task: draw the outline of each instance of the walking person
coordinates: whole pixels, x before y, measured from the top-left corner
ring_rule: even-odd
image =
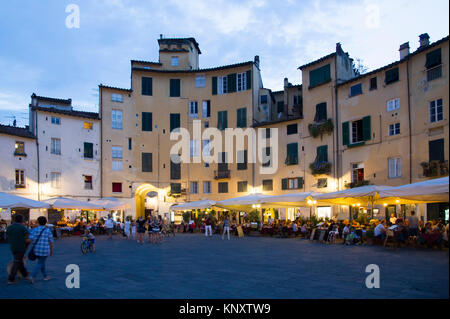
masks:
[[[124,226],[124,233],[127,239],[129,239],[131,234],[131,223],[129,218],[126,218]]]
[[[161,222],[159,219],[155,218],[154,218],[151,226],[152,230],[153,241],[154,243],[158,243],[162,242],[161,229]]]
[[[8,284],[14,284],[17,271],[19,271],[22,277],[32,282],[31,278],[28,272],[25,267],[23,259],[27,248],[30,242],[28,230],[24,227],[24,219],[23,215],[17,214],[14,217],[14,223],[9,226],[6,231],[8,240],[12,254],[14,258],[13,264],[8,277]]]
[[[228,240],[230,240],[230,222],[228,216],[225,216],[225,218],[223,222],[223,227],[222,240],[224,239],[225,231],[227,234]]]
[[[46,267],[46,263],[47,257],[53,255],[53,236],[51,231],[47,226],[46,228],[47,221],[46,217],[40,216],[38,219],[39,226],[31,230],[29,237],[33,244],[34,253],[37,257],[37,263],[31,275],[30,283],[33,283],[35,278],[39,271],[41,271],[43,275],[45,282],[51,278],[47,274]]]
[[[145,221],[141,215],[136,222],[137,230],[137,243],[141,243],[143,244],[145,240],[144,238],[145,234],[145,230],[146,220]]]
[[[133,220],[131,222],[131,235],[133,239],[133,241],[136,237],[136,222],[137,221]]]
[[[111,215],[108,215],[108,217],[106,221],[105,222],[104,226],[109,239],[112,239],[112,235],[115,224],[112,218],[111,219]]]
[[[212,235],[211,220],[209,216],[210,215],[208,215],[205,220],[205,236],[207,237],[209,232],[209,236],[213,236]]]
[[[149,215],[146,222],[147,226],[147,230],[148,240],[149,243],[153,243],[154,239],[153,230],[153,219],[151,215]]]

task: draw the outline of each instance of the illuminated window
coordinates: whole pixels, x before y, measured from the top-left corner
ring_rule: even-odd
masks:
[[[84,129],[91,130],[93,129],[93,123],[91,122],[84,122]]]
[[[18,141],[16,141],[15,144],[15,152],[13,153],[18,154],[25,154],[24,147],[24,142]]]
[[[93,189],[92,180],[92,176],[85,175],[84,178],[84,189],[92,190]]]

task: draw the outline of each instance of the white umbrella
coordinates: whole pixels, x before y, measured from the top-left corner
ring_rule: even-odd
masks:
[[[322,193],[313,197],[316,201],[321,201],[339,205],[348,205],[360,203],[362,205],[367,203],[376,201],[378,199],[380,191],[389,189],[393,188],[391,186],[373,185],[368,185],[329,193]]]
[[[107,197],[105,198],[97,199],[90,202],[90,203],[101,206],[106,210],[122,210],[129,209],[130,205],[125,202],[113,197]]]
[[[423,181],[382,190],[379,194],[380,201],[389,202],[398,201],[402,203],[406,201],[412,201],[418,203],[443,202],[448,202],[449,198],[449,176],[440,178]]]
[[[199,201],[190,202],[186,203],[178,204],[171,206],[171,210],[179,210],[177,211],[184,210],[188,210],[201,209],[210,208],[210,207],[215,205],[216,203],[215,201],[211,200],[201,200]]]
[[[265,198],[271,197],[271,196],[258,193],[254,193],[256,194],[252,194],[244,196],[232,198],[216,202],[216,206],[227,209],[236,210],[247,211],[251,211],[255,209],[252,205],[257,205],[261,203]]]
[[[27,198],[6,193],[2,192],[0,192],[0,207],[5,209],[10,208],[24,208],[33,209],[48,208],[51,206],[47,203],[33,200]]]
[[[259,201],[262,205],[262,207],[267,208],[276,208],[293,207],[308,206],[308,200],[312,200],[316,196],[320,195],[322,193],[314,192],[302,192],[300,193],[293,193],[273,196],[269,196]]]
[[[55,198],[51,198],[43,201],[49,204],[53,207],[51,208],[60,209],[75,209],[96,210],[103,210],[103,207],[89,202],[77,200],[69,198],[62,197],[59,197]]]

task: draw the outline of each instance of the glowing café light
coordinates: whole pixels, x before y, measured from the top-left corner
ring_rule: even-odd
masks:
[[[386,207],[387,205],[387,203],[384,203],[383,206]]]
[[[256,205],[254,204],[252,204],[252,208],[256,208]]]
[[[354,207],[357,205],[353,204],[351,205]]]
[[[307,203],[309,204],[307,205],[312,205],[313,201],[312,203],[312,200],[308,199]]]
[[[396,203],[399,203],[399,200],[397,198]]]
[[[259,204],[257,204],[256,207],[259,208],[262,206]]]
[[[314,205],[318,203],[317,202],[316,200],[313,200],[313,203]]]
[[[359,203],[357,203],[358,208],[361,204]]]

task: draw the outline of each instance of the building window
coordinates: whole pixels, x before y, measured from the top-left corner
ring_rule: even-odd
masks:
[[[180,97],[180,79],[170,79],[170,97]]]
[[[190,156],[193,157],[197,157],[199,156],[200,142],[199,140],[190,140]]]
[[[247,150],[240,150],[238,151],[237,152],[237,170],[246,170],[247,168],[247,164],[248,160],[247,155]]]
[[[20,169],[16,169],[15,172],[15,187],[18,188],[25,188],[25,179],[24,170]]]
[[[221,193],[228,193],[228,182],[219,182],[218,185],[218,192]]]
[[[396,110],[400,108],[400,98],[396,98],[394,99],[388,100],[386,104],[387,106],[387,112],[390,112]]]
[[[180,128],[180,114],[178,113],[171,113],[170,116],[170,132],[171,132],[176,129]]]
[[[171,194],[181,194],[181,183],[171,183],[170,188],[171,186]]]
[[[261,95],[261,104],[266,104],[268,100],[267,95]]]
[[[350,122],[348,121],[342,123],[342,129],[343,133],[342,135],[343,145],[349,145],[357,143],[360,144],[371,139],[371,120],[370,116],[366,116],[359,120]],[[357,145],[352,145],[355,146]]]
[[[247,89],[247,83],[246,72],[242,73],[238,73],[237,76],[237,91],[243,91]]]
[[[351,127],[351,142],[352,144],[357,143],[364,141],[363,136],[363,123],[362,118],[361,120],[353,121]]]
[[[316,151],[317,153],[316,158],[316,162],[320,163],[324,163],[328,162],[328,145],[325,145],[317,147]]]
[[[218,114],[218,123],[217,128],[220,130],[225,130],[227,127],[227,111],[219,111]]]
[[[399,79],[399,70],[398,68],[394,68],[385,72],[385,84],[387,85],[398,81]]]
[[[142,112],[142,131],[152,131],[152,113],[150,112]]]
[[[327,178],[319,178],[318,181],[317,188],[326,188],[327,186]]]
[[[122,129],[122,111],[120,110],[112,110],[112,129]]]
[[[14,154],[17,155],[25,155],[25,143],[21,141],[16,141],[15,143],[15,147]]]
[[[176,154],[172,154],[171,156],[170,154],[170,179],[177,180],[177,179],[181,179],[181,160],[180,155]]]
[[[202,117],[205,118],[209,118],[211,115],[211,109],[210,100],[206,100],[202,102]]]
[[[51,154],[60,155],[61,155],[61,139],[57,138],[51,138]]]
[[[426,54],[426,62],[425,66],[427,70],[427,81],[431,81],[438,78],[442,77],[442,63],[441,52],[441,48],[439,48]]]
[[[152,78],[146,77],[142,77],[142,95],[151,96],[152,96]]]
[[[57,172],[52,172],[50,173],[51,187],[54,188],[60,188],[61,186],[61,173]]]
[[[198,112],[198,102],[196,101],[192,101],[190,102],[189,103],[189,113],[191,118],[197,118],[199,117]]]
[[[84,143],[84,158],[91,159],[93,159],[93,143],[85,142]]]
[[[195,79],[195,84],[196,88],[201,88],[205,87],[206,79],[205,80],[205,75],[197,75]]]
[[[247,192],[248,184],[248,182],[246,181],[238,181],[237,186],[238,192]]]
[[[190,193],[193,194],[198,194],[198,182],[196,181],[191,181],[190,184]]]
[[[228,93],[228,89],[227,76],[222,76],[224,77],[218,77],[217,80],[217,93],[220,94],[224,94]]]
[[[269,128],[265,128],[265,137],[266,139],[270,139],[271,137],[271,129]]]
[[[271,147],[265,147],[263,151],[262,166],[265,167],[271,167]]]
[[[91,122],[84,122],[83,127],[84,129],[91,130],[93,129],[93,123]]]
[[[245,108],[239,108],[241,109],[237,109],[237,128],[243,128],[247,126],[246,110],[248,110]]]
[[[437,140],[429,141],[429,160],[430,162],[435,161],[443,162],[445,160],[444,149],[444,139],[439,139]]]
[[[122,171],[122,161],[120,160],[113,160],[112,163],[112,171]]]
[[[121,103],[123,102],[123,98],[122,94],[112,93],[111,97],[111,101],[115,102],[119,102]]]
[[[443,104],[442,99],[436,99],[438,100],[431,101],[429,105],[429,115],[430,121],[431,123],[443,120]]]
[[[351,97],[362,94],[362,84],[360,83],[357,84],[350,87],[350,91],[349,96]]]
[[[122,169],[122,147],[120,146],[112,146],[112,170],[115,171],[121,171]]]
[[[287,125],[287,135],[297,134],[298,132],[298,127],[297,123],[295,123],[293,124]]]
[[[388,177],[391,178],[395,178],[400,177],[402,176],[401,171],[401,158],[397,157],[399,158],[389,158],[388,161]]]
[[[362,163],[353,163],[355,164],[351,164],[351,174],[352,183],[356,183],[361,182],[364,180],[364,164]]]
[[[377,77],[374,77],[370,79],[370,90],[376,90],[377,88]]]
[[[284,111],[284,101],[278,101],[277,104],[277,114],[283,113]]]
[[[179,58],[177,56],[173,56],[172,58],[171,56],[171,65],[174,66],[178,66],[179,64]]]
[[[298,144],[296,143],[289,143],[291,144],[287,144],[287,153],[286,162],[285,160],[286,165],[293,165],[298,164]]]
[[[122,183],[114,182],[112,184],[112,192],[115,193],[122,193]]]
[[[273,180],[271,179],[266,179],[268,180],[263,180],[262,183],[263,187],[263,191],[272,191],[273,189]]]
[[[93,189],[92,176],[84,175],[84,189],[91,190]]]
[[[316,105],[316,111],[314,121],[317,122],[322,122],[327,120],[327,103],[325,102],[323,102]]]
[[[142,156],[142,172],[152,172],[152,153],[142,153],[141,158]]]
[[[394,124],[390,124],[389,127],[389,136],[399,135],[400,133],[400,123],[396,123]]]
[[[309,88],[312,88],[317,86],[328,82],[331,81],[330,63],[326,65],[310,71],[309,74],[309,78],[310,83]]]
[[[131,150],[132,150],[132,138],[128,138],[128,149]]]
[[[212,156],[211,141],[209,140],[202,140],[202,154],[204,157],[211,156]]]
[[[301,177],[297,177],[295,178],[286,178],[282,179],[282,190],[291,189],[299,189],[303,188],[303,178]]]
[[[203,181],[203,193],[206,194],[210,194],[212,190],[211,189],[211,181]]]
[[[56,117],[52,116],[51,119],[51,123],[56,125],[60,125],[61,123],[61,119],[58,117]]]

